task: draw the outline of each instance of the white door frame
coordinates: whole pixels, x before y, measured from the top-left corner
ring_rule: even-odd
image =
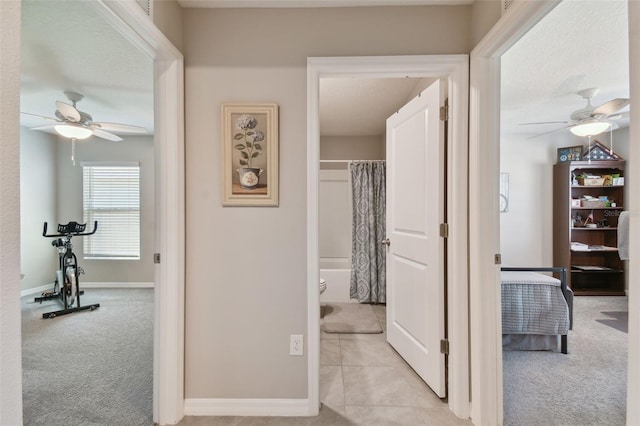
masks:
[[[469,152],[469,248],[471,348],[471,396],[473,401],[471,415],[474,425],[501,425],[503,420],[503,381],[502,370],[500,264],[496,264],[494,256],[500,252],[499,219],[500,119],[500,57],[559,2],[555,0],[543,0],[532,2],[524,1],[512,3],[510,8],[491,30],[471,52],[470,79]]]
[[[469,414],[468,278],[467,223],[468,108],[468,55],[428,55],[422,56],[360,57],[340,57],[308,58],[307,65],[307,266],[308,331],[308,415],[316,415],[319,410],[319,374],[320,322],[319,299],[318,196],[320,131],[319,124],[319,83],[321,78],[334,77],[352,78],[356,77],[379,78],[431,77],[447,78],[449,98],[451,107],[448,134],[448,188],[447,197],[449,205],[448,282],[448,335],[450,346],[448,377],[449,395],[448,401],[449,407],[458,417],[466,418]]]
[[[97,0],[90,3],[113,27],[155,60],[155,134],[156,170],[163,170],[156,174],[156,250],[163,255],[162,263],[156,269],[154,352],[154,421],[163,424],[175,424],[183,417],[184,397],[184,135],[183,57],[180,53],[153,24],[134,0],[120,1]],[[2,48],[0,52],[2,103],[0,133],[4,140],[0,154],[0,168],[2,175],[0,190],[2,205],[0,228],[3,234],[0,246],[0,273],[5,291],[0,293],[0,309],[2,341],[0,363],[0,422],[4,424],[22,424],[21,362],[20,323],[19,258],[19,225],[19,144],[18,130],[19,94],[19,64],[20,2],[0,2],[0,20],[3,24]],[[7,34],[19,34],[12,38]]]
[[[640,238],[638,238],[640,227],[640,198],[637,190],[629,192],[628,209],[630,213],[629,233],[636,238],[630,238],[630,260],[628,264],[628,274],[629,290],[628,294],[629,316],[627,390],[627,405],[626,420],[628,425],[636,425],[640,424],[640,372],[640,308],[640,263],[638,259],[640,252]],[[640,140],[640,110],[637,106],[640,99],[640,81],[638,77],[640,73],[640,1],[628,1],[629,19],[629,54],[630,98],[635,106],[631,108],[630,133],[629,159],[627,164],[632,164],[629,168],[630,180],[635,186],[640,180],[640,146],[636,141]]]
[[[154,24],[134,0],[120,1],[98,0],[91,3],[112,27],[154,61],[154,100],[155,195],[156,224],[155,233],[155,252],[161,254],[161,262],[155,268],[154,310],[153,421],[160,424],[174,424],[180,421],[184,415],[184,307],[185,265],[184,122],[184,79],[183,56]]]
[[[21,425],[23,420],[22,393],[21,326],[20,277],[20,142],[19,125],[20,97],[20,67],[21,1],[0,2],[0,23],[2,34],[0,38],[0,110],[0,207],[0,279],[2,286],[0,293],[0,424]]]
[[[472,406],[471,417],[475,425],[501,425],[503,421],[503,409],[500,286],[499,266],[494,261],[494,254],[499,253],[499,217],[498,208],[500,129],[500,57],[560,2],[560,0],[514,1],[510,8],[471,53],[470,82],[469,194],[470,288],[471,358]],[[629,266],[629,309],[630,313],[627,424],[640,424],[640,406],[634,402],[640,397],[640,378],[638,374],[637,360],[640,355],[640,332],[637,328],[639,308],[634,289],[640,278],[640,269],[630,261]],[[640,69],[640,32],[640,5],[630,0],[629,11],[630,57],[631,71]],[[632,236],[639,225],[640,198],[630,199],[629,208],[632,213],[630,227]],[[630,140],[635,140],[633,135],[640,134],[640,112],[632,108],[631,133]],[[640,164],[640,147],[636,144],[630,144],[630,156],[634,164]],[[630,80],[632,100],[640,98],[640,85],[635,85],[633,76]],[[639,243],[636,238],[634,247],[640,251]]]

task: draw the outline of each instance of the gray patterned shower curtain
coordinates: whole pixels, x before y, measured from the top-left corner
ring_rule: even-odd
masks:
[[[349,163],[352,192],[352,258],[350,286],[350,298],[356,298],[359,302],[376,303],[386,303],[386,255],[385,246],[380,243],[386,236],[385,222],[386,196],[386,187],[385,183],[386,165],[385,161],[358,161]]]

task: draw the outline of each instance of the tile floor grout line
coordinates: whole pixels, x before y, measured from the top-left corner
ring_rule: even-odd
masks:
[[[428,403],[426,407],[418,403],[414,404],[400,401],[393,401],[401,405],[389,405],[373,403],[367,404],[358,403],[350,404],[346,403],[346,396],[347,390],[345,384],[346,375],[344,367],[359,368],[369,371],[378,368],[383,368],[397,370],[400,374],[406,367],[410,369],[410,367],[406,362],[388,342],[385,335],[384,342],[390,347],[393,354],[402,361],[399,365],[389,365],[385,364],[379,365],[373,365],[361,364],[356,360],[349,361],[351,355],[346,354],[348,359],[345,358],[345,349],[342,343],[348,343],[347,351],[351,348],[359,346],[359,341],[372,341],[368,335],[362,339],[354,338],[351,334],[337,333],[339,362],[340,372],[340,379],[342,383],[343,397],[343,403],[340,407],[343,411],[345,418],[349,419],[348,409],[357,410],[357,406],[366,411],[374,408],[389,409],[403,409],[426,410],[440,410],[440,407],[432,406]],[[382,322],[387,319],[381,315],[376,315],[376,319],[379,325],[384,329]],[[418,379],[417,374],[411,368],[411,372]],[[427,385],[422,383],[426,389],[429,389]],[[345,364],[345,362],[351,362],[351,364]],[[386,335],[386,330],[382,332]],[[337,403],[334,407],[338,408]]]
[[[344,375],[343,361],[342,352],[342,338],[340,334],[338,340],[339,345],[340,361],[340,371],[342,384],[343,394],[343,404],[345,415],[346,417],[346,393]]]

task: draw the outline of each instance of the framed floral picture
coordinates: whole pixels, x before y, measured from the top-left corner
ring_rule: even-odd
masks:
[[[253,104],[222,104],[222,122],[223,196],[223,206],[278,206],[278,178],[279,174],[278,165],[278,105],[270,103],[257,103]]]

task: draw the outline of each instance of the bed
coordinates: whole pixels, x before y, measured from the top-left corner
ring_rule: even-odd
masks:
[[[573,292],[566,285],[566,268],[559,268],[551,267],[547,268],[537,267],[528,268],[518,267],[502,267],[501,272],[502,304],[502,345],[504,350],[557,350],[559,339],[562,354],[568,354],[568,348],[567,333],[572,327],[572,320]],[[560,274],[560,279],[554,278],[541,272],[554,272]]]

